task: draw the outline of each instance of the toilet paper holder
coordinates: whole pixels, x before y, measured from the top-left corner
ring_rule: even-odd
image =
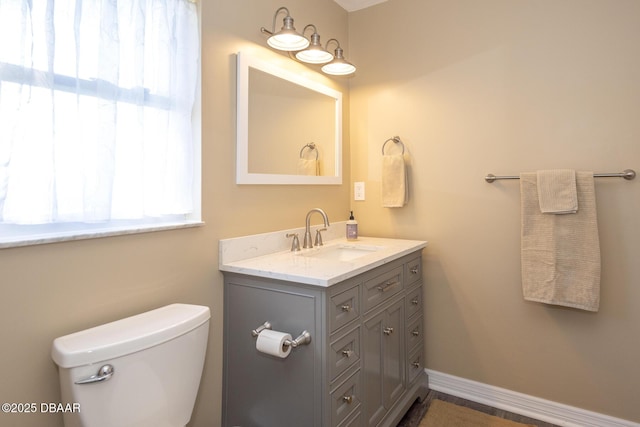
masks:
[[[311,336],[308,331],[304,330],[295,340],[286,340],[284,343],[285,346],[295,348],[301,345],[308,345],[311,341]],[[251,331],[251,335],[255,338],[257,338],[261,331],[267,329],[272,330],[272,326],[269,321],[265,321],[262,325]]]

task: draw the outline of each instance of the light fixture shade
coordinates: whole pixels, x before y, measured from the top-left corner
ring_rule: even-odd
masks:
[[[322,67],[322,71],[327,74],[334,75],[348,75],[353,73],[356,71],[356,67],[352,64],[346,61],[343,56],[343,51],[339,46],[335,51],[335,56],[333,60]]]
[[[323,48],[320,42],[320,37],[317,33],[313,33],[311,37],[311,43],[308,48],[299,52],[295,55],[297,59],[301,61],[306,63],[317,64],[323,64],[331,61],[334,57],[332,54]]]
[[[303,36],[296,32],[296,30],[293,24],[293,18],[287,15],[284,19],[282,29],[278,32],[270,36],[267,41],[268,45],[275,49],[286,51],[298,51],[304,49],[309,46],[309,41]]]

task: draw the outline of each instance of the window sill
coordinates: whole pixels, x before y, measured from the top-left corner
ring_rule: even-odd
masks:
[[[128,227],[123,227],[116,229],[99,229],[87,230],[83,231],[51,233],[39,235],[32,235],[27,237],[5,238],[0,237],[0,249],[44,244],[88,239],[134,234],[197,227],[204,225],[203,221],[189,221],[185,222],[146,225],[135,225]]]

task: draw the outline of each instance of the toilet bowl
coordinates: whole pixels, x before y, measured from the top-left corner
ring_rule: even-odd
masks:
[[[52,358],[59,367],[59,377],[63,404],[72,410],[63,412],[65,427],[184,427],[190,420],[201,378],[208,337],[210,311],[208,307],[183,304],[173,304],[154,310],[54,339],[52,350]]]

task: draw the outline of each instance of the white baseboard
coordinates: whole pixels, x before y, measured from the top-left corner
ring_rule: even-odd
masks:
[[[558,426],[575,427],[640,427],[640,424],[562,404],[497,387],[450,375],[440,372],[426,369],[430,389],[466,399],[475,402],[554,424]]]

